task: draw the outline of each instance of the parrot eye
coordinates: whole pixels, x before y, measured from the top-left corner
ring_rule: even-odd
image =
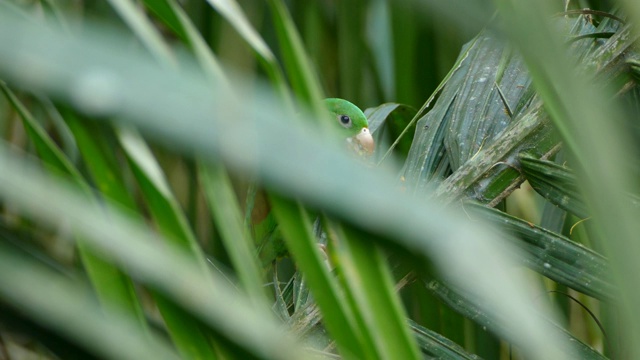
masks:
[[[350,127],[351,125],[351,120],[349,116],[347,115],[339,115],[338,118],[341,124],[345,127]]]

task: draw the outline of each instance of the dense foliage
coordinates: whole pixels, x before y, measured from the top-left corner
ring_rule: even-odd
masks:
[[[634,359],[640,354],[640,290],[636,278],[640,271],[638,156],[640,93],[637,83],[640,6],[631,1],[458,1],[108,0],[8,0],[0,5],[0,358],[208,359],[212,358],[493,359]],[[321,100],[327,96],[347,99],[364,109],[377,145],[374,155],[352,154],[327,129],[329,118]]]

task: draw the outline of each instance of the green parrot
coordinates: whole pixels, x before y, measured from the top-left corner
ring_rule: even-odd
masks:
[[[368,127],[368,122],[366,116],[357,106],[346,100],[337,98],[326,98],[324,103],[330,113],[336,121],[339,126],[339,133],[343,134],[350,149],[360,155],[371,155],[375,148],[374,140]]]
[[[367,157],[371,155],[375,148],[374,140],[369,130],[366,116],[357,106],[346,100],[337,98],[328,98],[323,101],[330,115],[335,121],[336,133],[346,141],[346,145],[349,150],[362,157]],[[259,256],[264,266],[276,259],[286,255],[286,248],[277,228],[277,224],[273,216],[270,212],[270,207],[266,195],[263,191],[259,190],[250,197],[254,200],[251,206],[251,225],[254,237],[257,243]]]

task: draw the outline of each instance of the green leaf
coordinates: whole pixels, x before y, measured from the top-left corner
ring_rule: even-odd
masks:
[[[106,258],[113,259],[115,264],[133,274],[136,278],[161,292],[171,299],[171,306],[177,306],[198,317],[198,323],[208,325],[227,340],[242,347],[246,351],[256,356],[271,359],[302,359],[305,354],[293,341],[269,313],[260,310],[268,306],[256,306],[255,299],[250,300],[228,285],[227,279],[216,273],[204,273],[200,265],[194,262],[192,255],[165,239],[106,200],[99,204],[87,201],[85,196],[69,184],[40,171],[26,160],[19,160],[8,154],[3,145],[0,149],[0,165],[9,171],[0,172],[0,192],[4,198],[41,221],[51,224],[74,219],[70,225],[85,237],[87,242]],[[188,319],[183,316],[170,319],[189,325]],[[198,336],[198,333],[181,332],[178,336]],[[9,297],[13,304],[20,304],[20,298]],[[195,337],[190,343],[195,347],[200,345]],[[4,293],[13,289],[9,286],[1,288]],[[183,354],[193,354],[194,349]],[[36,304],[33,311],[41,307]],[[75,317],[64,317],[67,321]],[[170,315],[178,315],[173,310]],[[77,338],[83,334],[74,334]]]
[[[405,159],[410,149],[415,131],[415,123],[410,122],[417,114],[416,110],[406,105],[394,103],[387,103],[374,108],[364,110],[369,123],[369,128],[374,137],[376,148],[376,154],[380,157],[388,151],[391,144],[397,139],[401,140],[396,144],[395,155],[401,159]],[[405,129],[407,129],[406,136],[400,137]]]
[[[462,51],[454,66],[411,121],[410,125],[417,121],[416,132],[405,165],[403,172],[407,182],[414,187],[431,182],[439,182],[451,172],[447,153],[444,146],[444,139],[449,119],[447,113],[456,98],[457,86],[447,86],[451,80],[455,82],[459,72],[464,72],[468,64],[466,60],[480,37],[476,36]],[[432,110],[424,114],[425,111],[440,92],[442,92]],[[397,142],[405,136],[409,129],[401,133]],[[381,161],[385,159],[388,154],[384,155]],[[392,150],[396,144],[391,145]]]
[[[146,48],[154,54],[157,59],[169,62],[173,59],[172,52],[162,38],[161,34],[157,30],[141,9],[134,4],[132,0],[109,0],[110,4],[119,14],[140,40],[145,44]],[[152,9],[162,18],[165,18],[167,24],[175,24],[177,20],[170,11],[166,3],[159,1],[154,1]]]
[[[307,104],[313,111],[316,116],[320,116],[326,113],[326,109],[321,102],[323,92],[316,74],[303,46],[300,36],[283,1],[281,0],[269,0],[268,2],[272,12],[273,21],[278,38],[282,56],[285,68],[294,92],[298,100]]]
[[[176,12],[176,8],[171,0],[143,0],[145,6],[178,36],[181,40],[188,42],[188,37],[187,32],[180,18]]]
[[[0,243],[0,294],[5,301],[10,301],[16,308],[39,319],[40,322],[78,340],[80,343],[106,358],[119,359],[139,359],[143,358],[164,359],[178,359],[171,347],[157,335],[141,331],[139,326],[132,317],[126,317],[121,313],[98,305],[92,298],[88,288],[60,275],[17,254],[4,244]]]
[[[579,193],[574,173],[570,169],[552,162],[538,159],[522,152],[519,156],[522,172],[533,188],[537,192],[552,203],[569,212],[583,219],[589,217],[589,214],[586,206],[581,199],[582,197]]]
[[[415,90],[423,85],[418,83],[416,74],[419,68],[417,56],[416,52],[420,49],[420,45],[425,39],[419,37],[420,31],[420,24],[414,12],[410,6],[395,2],[386,2],[390,8],[392,40],[392,48],[386,51],[393,53],[393,99],[399,102],[410,104],[416,104],[423,100],[417,97],[414,93]]]
[[[123,148],[155,224],[167,240],[184,250],[194,264],[200,268],[205,277],[209,274],[206,258],[190,227],[184,211],[180,207],[171,190],[162,171],[144,140],[131,130],[118,130],[118,138]],[[187,355],[191,358],[218,358],[208,338],[210,334],[200,326],[198,320],[185,313],[171,302],[156,296],[160,311],[172,330],[171,334],[175,342],[181,349],[183,355]]]
[[[141,191],[156,225],[165,236],[175,244],[191,254],[195,263],[205,271],[207,269],[205,257],[201,250],[199,245],[178,202],[175,198],[158,163],[145,142],[138,134],[131,130],[117,130],[118,138],[126,155],[134,175],[138,182]]]
[[[546,125],[538,119],[539,105],[531,104],[531,95],[527,91],[529,84],[528,76],[520,58],[511,54],[505,44],[496,39],[490,32],[486,31],[479,35],[462,50],[460,64],[451,78],[430,114],[418,123],[416,138],[408,158],[407,180],[415,179],[415,172],[419,174],[418,186],[423,186],[436,173],[436,184],[439,177],[446,173],[442,166],[447,165],[454,173],[439,186],[436,194],[444,194],[453,199],[470,195],[479,201],[495,203],[512,191],[509,187],[518,176],[518,172],[508,166],[519,148],[535,142],[535,150],[541,156],[552,150],[556,143]],[[425,154],[421,149],[427,146],[436,153]],[[446,163],[439,165],[440,161],[435,156],[448,159]],[[428,143],[432,138],[443,143]],[[508,109],[513,109],[513,115],[509,115]],[[419,155],[423,160],[413,158]]]
[[[459,70],[448,86],[457,86],[455,98],[447,112],[451,119],[445,135],[445,146],[449,155],[452,171],[456,170],[478,153],[480,149],[493,143],[502,131],[507,128],[512,121],[518,121],[512,117],[517,116],[519,112],[526,110],[526,106],[516,110],[516,106],[526,94],[530,83],[527,71],[520,57],[511,55],[508,47],[501,41],[489,33],[480,35],[478,40],[474,41],[473,46],[464,62],[466,72]],[[510,114],[512,107],[515,111],[513,115]],[[506,65],[500,66],[506,58]],[[505,94],[503,99],[500,94]]]
[[[372,343],[371,347],[377,350],[376,358],[387,358],[416,359],[420,358],[419,353],[415,340],[411,337],[405,320],[406,316],[395,290],[390,268],[381,250],[368,242],[367,236],[352,230],[336,228],[338,235],[335,255],[331,257],[336,263],[337,270],[344,279],[344,287],[353,302],[354,311],[361,317],[361,333],[367,332],[367,338],[371,338]]]
[[[131,280],[114,266],[98,256],[80,238],[78,245],[80,255],[92,281],[93,286],[105,307],[114,307],[120,311],[124,311],[136,318],[140,327],[146,330],[146,322]],[[91,197],[91,190],[84,179],[31,114],[4,83],[0,81],[0,88],[9,101],[19,114],[30,138],[35,145],[37,151],[48,171],[58,175],[63,175],[72,180],[87,197]]]
[[[67,176],[81,183],[82,178],[77,170],[49,136],[39,123],[9,88],[5,82],[0,81],[0,89],[20,117],[27,133],[35,148],[45,165],[50,171],[54,171]],[[87,185],[83,183],[85,190]]]
[[[534,151],[536,157],[545,159],[557,152],[559,142],[549,124],[549,119],[540,101],[529,92],[523,92],[520,83],[510,81],[511,77],[519,78],[524,71],[519,56],[505,53],[503,45],[496,44],[489,34],[484,33],[468,45],[461,56],[460,65],[447,83],[433,110],[418,123],[416,135],[405,168],[405,176],[409,185],[421,188],[430,183],[432,178],[437,181],[447,174],[447,165],[456,171],[438,186],[435,195],[455,199],[468,197],[493,206],[510,194],[524,180],[515,168],[518,154],[523,150]],[[590,44],[582,43],[574,45],[587,61],[597,63],[603,74],[616,73],[624,70],[622,63],[618,61],[622,55],[620,49],[627,48],[630,43],[619,41],[617,36],[604,42]],[[507,108],[512,109],[514,117],[506,127],[495,120],[497,116],[486,116],[486,110],[498,115]],[[583,21],[576,20],[570,23],[571,32],[579,34],[595,31],[593,27]],[[477,91],[487,82],[496,80],[506,81],[506,86],[500,86],[500,92]],[[494,71],[486,74],[479,71],[487,66]],[[492,60],[486,62],[482,61],[487,56]],[[497,67],[498,62],[506,65]],[[476,58],[477,64],[471,61]]]
[[[243,12],[239,4],[234,0],[207,0],[207,2],[223,16],[236,30],[258,55],[263,60],[270,63],[275,63],[275,56],[260,35],[254,28]]]
[[[133,199],[124,182],[120,167],[115,157],[112,145],[104,143],[104,134],[111,129],[106,129],[84,123],[71,111],[66,111],[65,117],[75,136],[90,173],[98,187],[106,198],[114,201],[128,210],[134,212],[137,208]],[[181,355],[186,358],[215,358],[208,338],[202,333],[201,325],[190,316],[158,292],[152,292],[172,338]],[[142,221],[142,215],[131,215],[138,220]],[[147,162],[153,167],[153,161],[147,158]]]
[[[364,41],[366,12],[362,10],[368,4],[363,0],[352,0],[350,1],[342,1],[337,4],[336,15],[337,19],[337,44],[333,44],[333,50],[337,52],[339,71],[339,96],[357,104],[362,102],[362,92],[360,88],[363,83],[362,79],[363,75],[361,71],[353,71],[366,66],[366,57],[363,56],[366,52]]]
[[[271,194],[269,198],[272,205],[272,210],[278,222],[285,240],[290,251],[296,260],[300,269],[306,276],[306,280],[314,291],[314,298],[322,312],[326,328],[336,341],[339,348],[344,356],[363,359],[372,357],[365,353],[373,349],[364,346],[356,327],[354,317],[349,308],[345,306],[344,296],[340,292],[335,279],[330,276],[328,269],[319,253],[318,244],[312,230],[310,221],[304,209],[289,200]]]
[[[594,297],[604,300],[613,300],[619,297],[618,291],[611,280],[609,261],[605,257],[563,236],[497,210],[474,204],[469,204],[468,207],[471,213],[475,214],[500,226],[507,231],[516,235],[514,239],[514,244],[523,251],[521,255],[516,257],[524,265],[557,282]]]
[[[581,189],[594,220],[595,231],[611,260],[612,272],[621,292],[620,304],[626,314],[630,326],[625,333],[631,357],[639,357],[640,345],[634,340],[640,332],[640,310],[634,305],[640,302],[640,290],[633,275],[640,272],[640,266],[637,260],[640,249],[637,236],[640,231],[640,211],[627,201],[627,193],[639,193],[637,177],[630,171],[629,160],[637,156],[637,150],[627,129],[622,126],[624,119],[621,109],[611,102],[611,98],[620,88],[607,88],[607,83],[594,81],[594,72],[603,65],[595,62],[587,62],[582,66],[576,67],[577,54],[566,50],[559,38],[553,36],[552,30],[555,25],[547,17],[554,11],[548,2],[520,3],[516,6],[512,3],[497,1],[500,12],[504,14],[505,25],[511,29],[507,34],[520,49],[531,73],[533,82],[556,128],[576,160],[576,169]],[[638,33],[625,30],[619,32],[606,42],[611,44],[602,55],[606,59],[615,58],[636,41]],[[579,41],[593,43],[597,41],[583,39]],[[617,78],[608,74],[607,78]]]
[[[499,326],[494,319],[487,315],[473,300],[462,293],[436,280],[424,280],[426,288],[439,299],[458,312],[467,318],[492,331],[499,330]],[[573,356],[580,359],[593,359],[604,360],[606,358],[587,345],[574,337],[567,331],[551,321],[547,320],[553,328],[553,333],[557,336],[567,339],[573,346],[570,353],[565,354],[565,357]],[[532,308],[526,311],[533,311]]]
[[[265,71],[287,105],[291,106],[290,101],[290,97],[286,82],[280,66],[275,56],[269,47],[249,21],[238,3],[234,0],[207,0],[209,4],[219,12],[236,30],[240,35],[254,51]],[[280,19],[276,18],[276,21],[281,20],[283,26],[288,27],[292,25],[283,23],[287,21],[286,14],[281,14]],[[288,34],[291,40],[295,39],[295,34]],[[290,42],[285,42],[284,47],[289,46]],[[287,11],[286,10],[278,9],[280,11]],[[296,70],[291,71],[296,74]],[[294,31],[290,28],[289,31]]]
[[[414,322],[409,319],[409,324],[419,345],[424,353],[428,356],[444,360],[483,360],[479,357],[477,355],[468,353],[464,348],[439,334]]]
[[[208,46],[206,42],[180,6],[175,0],[145,0],[145,5],[155,13],[159,15],[161,20],[177,33],[179,37],[190,46],[196,58],[205,72],[213,81],[226,82],[226,77],[217,59]],[[167,61],[167,58],[161,58],[162,61]]]
[[[254,298],[263,299],[266,295],[258,261],[252,239],[244,226],[242,213],[234,192],[229,176],[221,165],[199,165],[200,180],[204,189],[213,218],[226,249],[230,256],[239,278],[246,292]]]

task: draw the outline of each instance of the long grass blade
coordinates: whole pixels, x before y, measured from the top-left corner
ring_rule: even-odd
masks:
[[[247,230],[244,226],[242,213],[234,192],[228,175],[223,167],[219,165],[200,165],[200,172],[201,181],[215,222],[226,248],[229,253],[239,278],[245,290],[251,297],[260,299],[264,298],[266,294],[258,260],[256,256],[253,241]]]
[[[114,259],[116,264],[146,283],[168,296],[174,303],[198,316],[199,321],[215,329],[230,342],[237,344],[250,353],[270,359],[300,359],[305,357],[304,353],[292,340],[270,314],[261,311],[266,305],[257,308],[253,302],[228,285],[227,279],[215,273],[204,274],[201,267],[193,262],[193,257],[180,247],[152,232],[145,226],[106,201],[99,205],[93,202],[89,202],[70,185],[43,173],[24,160],[16,160],[2,147],[0,151],[0,165],[8,171],[0,173],[0,191],[4,198],[28,213],[49,224],[75,219],[71,226],[86,237],[87,241],[105,257]],[[47,206],[43,207],[40,202],[44,200]]]
[[[146,329],[146,323],[131,280],[110,263],[95,255],[91,249],[81,239],[78,243],[78,248],[84,264],[91,278],[92,283],[104,306],[113,307],[132,315],[138,322],[142,329]],[[9,101],[19,114],[30,138],[34,143],[37,151],[47,169],[55,174],[66,176],[75,182],[79,189],[89,196],[91,191],[87,183],[77,170],[25,107],[5,84],[0,81],[0,88]]]
[[[640,254],[640,244],[635,240],[640,232],[640,211],[626,200],[627,193],[638,193],[637,179],[630,173],[628,163],[635,151],[630,135],[621,127],[623,116],[619,108],[609,102],[612,89],[604,89],[593,83],[591,76],[578,76],[575,67],[575,56],[568,51],[554,34],[557,27],[548,19],[553,9],[548,1],[532,3],[516,3],[509,1],[496,1],[504,16],[504,21],[509,27],[514,26],[508,33],[514,44],[522,45],[525,40],[528,46],[518,46],[524,57],[536,87],[555,125],[567,146],[573,153],[577,161],[576,169],[583,193],[594,217],[594,221],[609,255],[616,282],[621,286],[621,303],[628,318],[627,342],[631,348],[631,357],[640,356],[640,346],[635,340],[640,333],[640,310],[634,304],[640,303],[640,291],[632,274],[640,272],[640,266],[637,259]]]
[[[90,125],[82,122],[72,111],[66,111],[66,119],[76,138],[90,173],[104,196],[122,206],[133,213],[132,217],[140,221],[143,217],[135,213],[136,205],[122,178],[121,170],[110,146],[104,143],[97,129],[91,129]],[[157,292],[153,292],[154,298],[165,321],[168,330],[176,346],[180,351],[181,355],[186,358],[214,358],[215,356],[208,339],[202,332],[201,326],[188,314]],[[102,128],[102,134],[109,130]]]
[[[420,359],[419,352],[415,341],[410,335],[409,329],[405,320],[406,316],[394,288],[394,284],[389,266],[380,249],[367,242],[366,237],[362,236],[356,232],[338,228],[339,244],[336,244],[337,252],[335,258],[337,269],[345,279],[345,286],[353,299],[355,307],[364,317],[364,323],[381,357],[389,359],[396,357],[404,359]]]
[[[105,357],[113,359],[139,359],[143,358],[166,359],[178,359],[171,347],[156,335],[152,336],[147,332],[142,332],[137,324],[123,314],[102,308],[91,298],[89,289],[50,271],[14,253],[5,246],[0,245],[0,293],[5,301],[9,301],[17,308],[37,318],[49,327],[57,329]]]
[[[202,36],[181,7],[175,0],[144,0],[145,5],[160,17],[169,27],[175,31],[178,36],[190,46],[196,58],[206,73],[213,81],[226,82],[226,77],[217,59],[208,46]]]
[[[234,0],[207,0],[209,4],[219,12],[236,30],[240,35],[254,51],[269,78],[279,93],[286,106],[292,106],[289,91],[287,87],[286,80],[279,63],[272,51],[260,35],[258,31],[253,27],[242,10],[239,4]]]
[[[336,279],[332,279],[326,266],[320,254],[317,242],[312,230],[310,221],[305,211],[298,204],[271,194],[270,199],[275,214],[288,247],[300,266],[301,270],[306,276],[306,280],[315,291],[314,298],[319,307],[323,310],[324,322],[329,332],[333,335],[342,354],[348,357],[364,359],[372,358],[371,354],[366,352],[373,350],[369,347],[364,346],[359,334],[356,329],[354,316],[346,306],[343,296],[336,284]]]
[[[110,5],[115,9],[136,35],[154,55],[158,59],[169,61],[174,58],[170,49],[164,41],[158,31],[144,13],[130,0],[109,0]]]
[[[318,117],[327,112],[320,100],[324,97],[322,89],[308,57],[297,29],[283,1],[281,0],[269,0],[268,2],[272,12],[273,19],[280,45],[285,69],[288,75],[294,91],[299,101],[306,103]]]

